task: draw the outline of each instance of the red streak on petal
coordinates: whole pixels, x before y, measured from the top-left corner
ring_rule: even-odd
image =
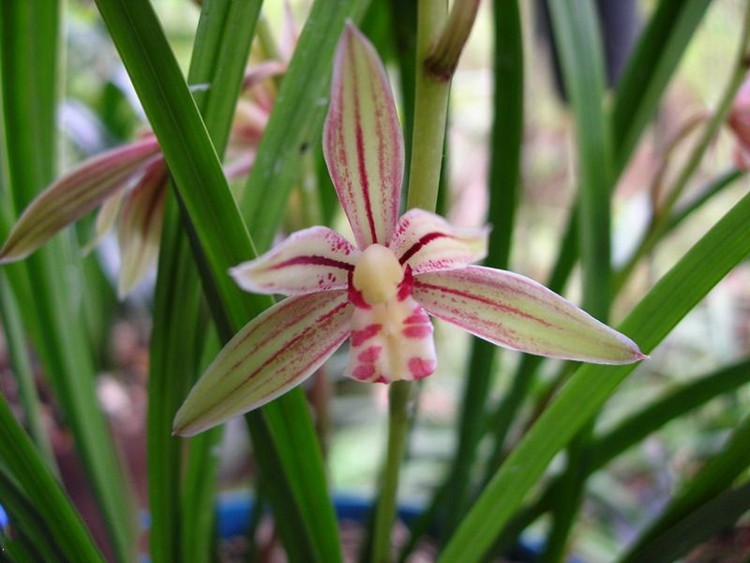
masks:
[[[273,363],[283,354],[289,353],[289,349],[294,347],[299,342],[314,337],[310,333],[315,327],[308,327],[269,358],[265,362],[250,373],[231,390],[226,395],[236,392],[246,383],[253,379],[267,367]],[[282,383],[274,381],[274,388],[281,388],[297,377],[299,372],[304,371],[310,366],[331,356],[342,343],[348,334],[343,333],[341,337],[323,349],[319,350],[319,353],[313,356],[305,356],[301,366]],[[346,302],[337,306],[317,319],[316,327],[323,325],[347,306]],[[246,359],[247,355],[238,360],[230,369],[235,369]],[[291,320],[288,326],[295,324],[306,314]],[[260,342],[248,355],[261,347]],[[245,340],[255,333],[251,331],[246,335]]]
[[[309,256],[301,256],[295,257],[275,265],[271,268],[274,270],[280,269],[291,266],[300,265],[315,265],[328,266],[343,269],[349,271],[353,271],[354,267],[353,265],[330,258],[316,255]]]
[[[350,62],[350,69],[352,76],[352,80],[353,88],[352,97],[354,104],[355,135],[357,158],[357,168],[362,186],[367,220],[372,242],[378,242],[371,202],[369,179],[367,175],[366,162],[364,146],[364,138],[361,125],[361,110],[359,102],[360,94],[357,88],[359,80],[353,53],[357,47],[355,41],[354,34],[348,34],[349,50],[352,55]]]
[[[404,320],[404,324],[408,325],[411,324],[423,324],[429,321],[429,317],[421,306],[414,309],[413,314],[408,317]]]
[[[413,291],[414,278],[413,277],[411,267],[407,265],[404,272],[404,277],[400,284],[398,288],[397,297],[398,301],[402,301],[411,295]]]
[[[448,234],[437,232],[431,232],[422,236],[422,237],[403,253],[399,261],[403,265],[421,249],[435,239],[443,238],[449,236]]]

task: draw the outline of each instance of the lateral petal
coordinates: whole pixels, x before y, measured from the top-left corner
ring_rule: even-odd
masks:
[[[121,298],[128,294],[141,280],[149,268],[157,261],[163,218],[163,210],[167,189],[168,171],[164,160],[160,158],[148,166],[139,183],[124,199],[120,213],[118,224],[118,240],[121,252],[121,263],[118,292]]]
[[[271,250],[254,260],[243,263],[231,269],[230,273],[241,288],[250,292],[272,294],[299,295],[336,289],[343,289],[347,287],[349,274],[353,270],[356,258],[360,253],[346,238],[326,227],[317,226],[294,233]]]
[[[647,358],[640,351],[635,343],[625,336],[597,320],[565,299],[533,280],[510,272],[477,266],[470,266],[463,269],[433,273],[415,277],[413,295],[429,313],[493,343],[515,350],[556,358],[606,364],[627,364]]]
[[[325,159],[336,191],[351,225],[359,247],[364,248],[372,243],[387,244],[397,220],[404,163],[404,145],[395,104],[386,73],[374,48],[352,23],[348,22],[338,45],[333,72],[331,98],[323,133]]]
[[[412,209],[403,215],[399,220],[389,247],[399,259],[401,264],[410,266],[414,275],[437,271],[461,268],[485,258],[487,251],[487,239],[490,228],[462,228],[453,226],[442,217],[420,209]]]
[[[110,151],[85,161],[81,165],[52,184],[37,196],[24,211],[12,229],[7,240],[0,251],[0,263],[7,263],[23,259],[39,247],[66,226],[78,220],[123,186],[129,177],[151,156],[159,152],[159,145],[152,135],[139,141]]]
[[[174,433],[183,436],[191,436],[225,421],[234,416],[256,409],[299,384],[311,375],[327,360],[349,335],[352,306],[348,304],[347,291],[336,291],[288,298],[267,310],[250,322],[227,344],[195,385],[176,415],[174,423]]]

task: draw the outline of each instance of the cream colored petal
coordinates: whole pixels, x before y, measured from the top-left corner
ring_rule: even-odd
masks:
[[[399,259],[402,265],[409,265],[414,275],[425,273],[464,267],[486,257],[489,228],[461,228],[453,226],[440,216],[420,209],[412,209],[401,217],[398,223],[392,240],[389,247]]]
[[[177,413],[174,423],[174,434],[190,436],[222,423],[230,418],[257,408],[277,397],[302,382],[316,371],[346,339],[350,333],[351,307],[348,303],[346,291],[333,291],[289,298],[282,301],[252,320],[226,345],[198,381]]]
[[[438,272],[415,277],[413,297],[431,314],[456,325],[477,336],[507,348],[549,357],[606,364],[624,364],[636,362],[645,358],[634,342],[622,334],[595,319],[579,308],[535,281],[510,272],[476,266],[472,266],[462,269]]]
[[[347,287],[349,277],[359,252],[349,241],[334,231],[325,227],[312,227],[293,234],[270,251],[254,260],[241,264],[229,271],[240,287],[249,292],[272,294],[298,295]]]
[[[0,251],[0,264],[22,259],[38,248],[63,228],[81,218],[126,184],[129,177],[133,174],[153,155],[159,152],[159,146],[154,137],[150,136],[144,139],[126,146],[107,152],[84,162],[71,172],[63,176],[47,188],[31,202],[12,229],[7,240]]]
[[[128,194],[123,203],[118,223],[118,241],[121,252],[121,265],[118,288],[118,293],[121,298],[128,294],[141,280],[151,266],[155,264],[158,257],[159,245],[163,220],[163,210],[167,189],[168,173],[163,159],[153,163],[145,172],[138,185]]]
[[[374,243],[387,244],[390,240],[398,215],[404,163],[404,145],[395,104],[386,73],[373,46],[351,23],[347,23],[336,52],[333,74],[330,104],[324,128],[323,142],[325,159],[339,199],[348,218],[360,249]]]

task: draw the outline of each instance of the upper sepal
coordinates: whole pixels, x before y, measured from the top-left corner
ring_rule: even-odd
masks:
[[[414,277],[414,297],[430,314],[454,324],[473,334],[496,344],[519,351],[555,358],[606,364],[628,364],[647,358],[632,340],[597,320],[567,300],[529,278],[510,272],[476,266],[470,266],[463,269],[439,272]]]
[[[397,220],[404,163],[404,145],[395,104],[386,73],[374,48],[352,23],[348,22],[338,45],[334,64],[330,105],[324,127],[323,144],[325,159],[334,185],[360,249],[375,243],[388,244]]]

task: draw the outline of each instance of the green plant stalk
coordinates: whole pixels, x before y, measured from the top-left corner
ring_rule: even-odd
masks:
[[[397,510],[397,494],[399,479],[400,466],[406,447],[409,422],[409,404],[411,400],[412,386],[410,382],[400,381],[391,384],[389,391],[389,410],[388,443],[386,455],[386,461],[381,478],[381,483],[375,517],[371,563],[383,563],[391,560],[391,536],[393,523]]]
[[[673,209],[701,162],[702,158],[710,144],[726,120],[735,97],[746,75],[750,58],[750,6],[744,11],[743,22],[738,51],[732,66],[728,82],[721,96],[717,107],[709,119],[672,185],[666,191],[665,198],[660,207],[655,209],[649,228],[631,257],[620,272],[620,277],[627,277],[647,252],[651,250],[663,235]]]
[[[488,253],[485,264],[500,269],[508,269],[517,202],[523,127],[523,54],[521,14],[518,1],[507,1],[493,4],[494,39],[493,64],[495,85],[493,95],[493,117],[489,179],[489,223],[494,226],[490,234]],[[494,360],[498,351],[497,346],[474,337],[467,369],[467,380],[462,401],[456,453],[453,457],[453,464],[442,487],[446,492],[446,497],[440,504],[447,535],[455,529],[469,503],[468,494],[471,483],[471,471],[476,458],[476,451],[486,423],[486,403],[492,378]],[[459,4],[454,4],[454,12]]]
[[[240,203],[241,212],[251,229],[257,250],[261,252],[267,250],[272,243],[292,188],[299,178],[307,148],[319,145],[327,104],[331,65],[334,51],[346,19],[351,18],[356,21],[366,8],[367,0],[348,0],[334,3],[318,0],[313,5],[282,83],[262,139]]]
[[[554,456],[591,418],[614,392],[620,383],[635,369],[635,365],[617,367],[586,365],[577,370],[554,401],[499,469],[447,545],[441,556],[441,561],[478,561],[519,507],[526,494],[538,481]],[[746,257],[750,242],[750,196],[745,196],[707,233],[649,293],[619,327],[620,331],[632,337],[646,353],[652,351],[684,316],[738,263]]]
[[[152,527],[150,538],[152,559],[158,562],[208,558],[206,539],[213,529],[212,506],[199,517],[194,513],[200,508],[181,503],[181,480],[174,476],[183,475],[183,441],[171,435],[172,419],[199,372],[199,362],[206,338],[206,312],[201,306],[201,289],[188,240],[184,233],[177,203],[171,197],[166,206],[156,290],[149,382],[148,441],[149,492]],[[196,102],[204,113],[207,128],[214,138],[214,145],[221,155],[226,145],[253,33],[253,26],[260,10],[260,2],[231,3],[224,0],[207,0],[203,3],[188,79],[191,84],[211,84],[210,89],[196,93]],[[210,489],[209,483],[200,484],[201,478],[212,481],[213,473],[197,474],[200,467],[184,476],[190,483],[191,490]],[[189,533],[181,528],[189,524]]]
[[[447,109],[450,86],[450,77],[436,76],[430,73],[425,66],[425,62],[431,53],[432,45],[442,31],[446,20],[447,4],[444,0],[419,0],[417,12],[417,59],[412,153],[409,169],[409,187],[407,197],[407,209],[415,207],[430,211],[436,209],[437,195],[443,159],[442,155],[447,115]]]
[[[406,209],[417,207],[433,212],[436,205],[440,176],[450,82],[443,79],[437,80],[428,73],[424,65],[433,42],[442,28],[447,14],[447,1],[420,0],[417,9],[417,58],[413,138]],[[391,560],[391,531],[395,519],[400,466],[406,447],[409,424],[408,407],[412,384],[408,382],[393,383],[390,394],[388,443],[379,492],[374,526],[371,559],[372,563],[383,563]]]
[[[95,375],[91,351],[77,298],[81,276],[80,261],[73,253],[71,232],[54,239],[20,265],[8,267],[9,275],[16,267],[26,270],[28,287],[13,287],[16,297],[25,297],[18,305],[24,316],[24,326],[32,328],[35,344],[58,401],[74,437],[76,446],[108,530],[115,557],[122,561],[134,559],[136,522],[131,495],[113,447],[105,418],[99,408],[94,379]],[[2,89],[4,140],[8,169],[8,193],[14,202],[6,201],[5,205],[20,211],[54,178],[56,171],[56,111],[59,92],[58,61],[61,52],[59,3],[49,0],[3,3],[0,30],[2,57]],[[19,33],[18,29],[33,30],[29,33]]]

